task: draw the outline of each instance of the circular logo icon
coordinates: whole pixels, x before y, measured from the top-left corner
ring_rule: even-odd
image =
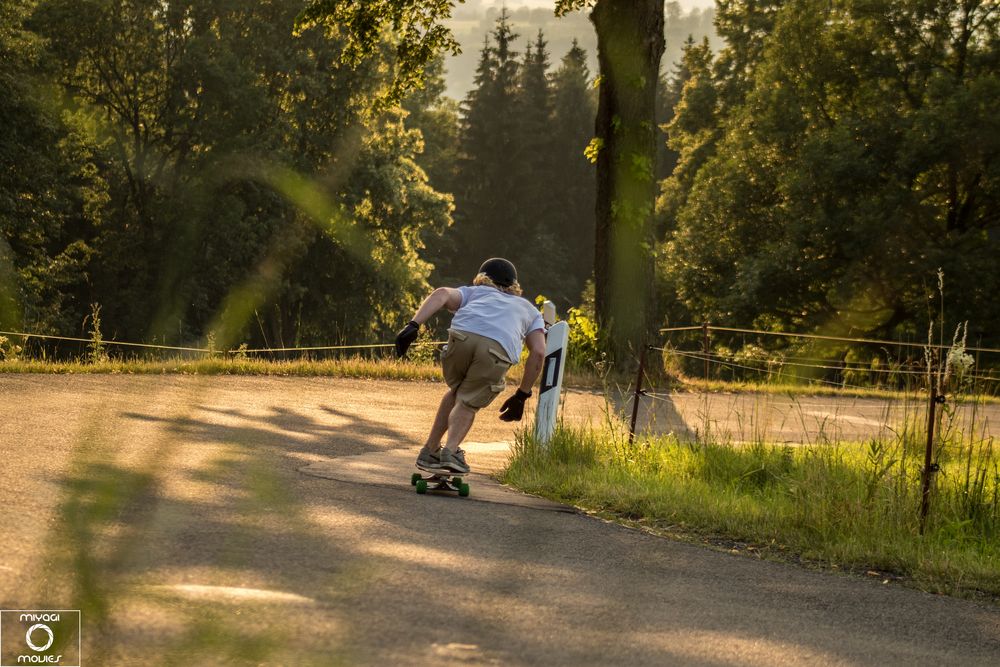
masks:
[[[25,640],[28,646],[35,651],[38,652],[46,651],[54,642],[54,634],[50,627],[44,624],[39,623],[30,627],[27,631],[25,636]],[[48,639],[46,643],[40,646],[35,644],[32,640],[32,635],[37,630],[41,630],[48,634]]]

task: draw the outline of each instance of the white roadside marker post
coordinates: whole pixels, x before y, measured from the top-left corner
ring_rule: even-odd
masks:
[[[564,371],[569,329],[566,321],[555,322],[556,316],[555,305],[550,301],[545,301],[542,308],[543,318],[547,325],[546,340],[546,351],[536,412],[535,437],[539,443],[545,444],[549,441],[556,427]]]

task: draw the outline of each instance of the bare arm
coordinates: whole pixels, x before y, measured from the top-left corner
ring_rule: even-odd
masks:
[[[521,383],[519,389],[525,393],[529,393],[543,366],[546,345],[544,332],[539,329],[529,333],[525,339],[529,354],[525,362],[525,366]]]
[[[461,292],[453,288],[441,287],[434,290],[423,302],[412,320],[422,325],[441,309],[445,308],[454,313],[461,305],[462,301]]]

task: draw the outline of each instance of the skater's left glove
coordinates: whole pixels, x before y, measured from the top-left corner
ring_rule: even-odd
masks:
[[[502,405],[500,409],[500,419],[504,421],[520,421],[523,415],[525,401],[533,394],[530,392],[524,392],[518,388],[513,396],[509,397]]]
[[[398,358],[402,358],[406,353],[410,345],[417,339],[419,332],[420,324],[415,321],[410,321],[397,335],[395,341],[395,350]]]

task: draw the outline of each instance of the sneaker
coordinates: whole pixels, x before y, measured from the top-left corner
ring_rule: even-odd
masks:
[[[441,450],[432,452],[425,447],[421,449],[416,462],[416,467],[420,468],[437,469],[441,469],[441,459],[439,454]]]
[[[465,450],[459,449],[454,452],[450,452],[447,448],[442,448],[439,453],[440,459],[440,467],[454,473],[469,473],[470,469],[465,460]]]

